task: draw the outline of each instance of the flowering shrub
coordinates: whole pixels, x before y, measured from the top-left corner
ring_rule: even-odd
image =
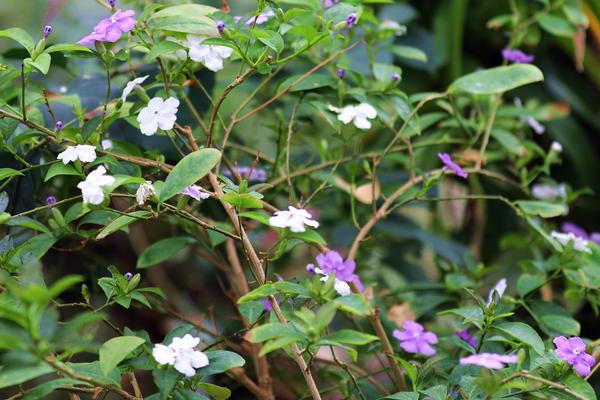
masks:
[[[587,306],[597,317],[600,300],[600,235],[564,221],[570,206],[583,192],[553,178],[553,167],[561,163],[563,144],[548,138],[544,124],[565,115],[526,90],[542,86],[544,72],[535,65],[535,38],[583,33],[588,23],[579,0],[511,1],[507,13],[496,17],[487,24],[504,35],[493,68],[475,68],[434,93],[403,85],[402,63],[425,63],[428,55],[419,48],[397,43],[408,31],[398,13],[413,9],[408,4],[381,0],[260,0],[251,14],[236,16],[224,0],[221,8],[190,2],[96,1],[106,14],[76,43],[55,43],[62,26],[47,26],[35,35],[17,27],[0,30],[0,38],[19,47],[3,54],[0,75],[0,229],[0,387],[9,399],[43,399],[68,391],[70,398],[181,399],[483,399],[596,399],[593,385],[600,352],[600,341],[584,337],[575,312]],[[56,70],[78,75],[84,66],[104,76],[102,102],[88,101],[95,93],[46,90]],[[512,257],[486,257],[482,248],[486,234],[498,246]]]

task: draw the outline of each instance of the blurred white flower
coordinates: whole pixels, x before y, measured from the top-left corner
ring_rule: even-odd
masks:
[[[384,19],[380,25],[381,30],[390,30],[394,31],[396,36],[401,36],[406,33],[406,26],[402,25],[395,21],[390,19]]]
[[[140,184],[136,192],[136,198],[137,202],[139,205],[143,205],[150,197],[155,196],[156,196],[156,192],[154,187],[153,186],[151,181],[147,181],[144,183]]]
[[[551,146],[551,150],[557,152],[557,153],[561,153],[563,149],[562,145],[558,142],[554,141]]]
[[[104,186],[109,186],[115,183],[115,178],[111,176],[106,175],[106,170],[104,166],[100,166],[88,175],[84,181],[80,182],[77,186],[82,192],[83,202],[95,205],[101,204],[104,199],[104,192],[102,188]]]
[[[371,123],[368,119],[373,119],[377,117],[377,110],[368,103],[362,103],[356,106],[352,105],[346,106],[340,109],[331,105],[328,107],[330,111],[338,113],[338,119],[345,124],[353,122],[356,127],[360,129],[371,129]]]
[[[153,349],[152,354],[155,360],[162,365],[172,365],[178,371],[188,377],[193,377],[196,373],[196,369],[209,365],[209,360],[205,353],[193,349],[201,342],[199,338],[187,334],[183,337],[175,337],[170,345],[156,344]]]
[[[297,209],[293,206],[289,206],[287,211],[277,211],[269,220],[269,224],[274,227],[285,228],[289,227],[292,232],[305,232],[305,225],[315,228],[318,228],[319,224],[317,221],[312,220],[312,215],[303,209]]]
[[[201,43],[209,37],[191,35],[187,35],[187,45],[189,48],[189,57],[194,61],[202,63],[205,67],[214,72],[216,72],[223,69],[223,60],[231,56],[233,52],[231,48],[224,46],[212,45],[208,45]]]
[[[113,144],[112,140],[108,139],[104,139],[101,141],[101,145],[104,151],[105,150],[109,150],[113,148],[114,148],[114,144]]]
[[[507,281],[504,277],[498,281],[494,287],[490,292],[488,296],[487,306],[489,307],[493,300],[495,291],[498,295],[498,299],[500,299],[503,295],[506,290],[507,286]]]
[[[567,246],[569,242],[573,242],[573,249],[583,252],[591,254],[592,250],[588,247],[589,241],[582,238],[572,233],[563,233],[555,231],[552,231],[550,235],[564,246]]]
[[[134,89],[136,85],[139,85],[145,81],[149,76],[147,75],[145,76],[136,78],[133,80],[127,83],[123,91],[121,98],[122,102],[126,102],[125,101],[127,97]]]
[[[171,97],[165,100],[159,97],[155,97],[149,101],[148,105],[140,111],[137,120],[139,122],[141,131],[143,135],[151,136],[155,134],[159,128],[163,130],[168,130],[172,129],[177,118],[178,107],[180,103],[178,99]]]
[[[565,184],[554,185],[548,184],[534,184],[531,190],[534,197],[541,200],[546,200],[560,198],[567,198],[566,188]]]
[[[65,165],[78,159],[82,162],[91,162],[95,160],[96,156],[95,147],[91,145],[79,145],[75,146],[69,146],[62,152],[56,158],[62,161]]]

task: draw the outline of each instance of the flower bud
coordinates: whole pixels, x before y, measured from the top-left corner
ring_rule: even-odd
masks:
[[[346,21],[346,27],[350,29],[354,26],[358,19],[356,13],[351,13],[347,16]]]
[[[337,75],[340,79],[344,79],[344,78],[346,74],[346,73],[345,69],[341,68],[339,69],[338,69],[336,73]]]
[[[397,73],[393,73],[391,77],[391,81],[394,83],[398,82],[400,79],[400,75]]]
[[[43,38],[46,39],[49,37],[53,30],[52,26],[48,25],[47,24],[44,28],[43,33]]]
[[[64,127],[63,122],[59,120],[59,121],[56,122],[55,128],[56,132],[60,132],[63,128]]]
[[[216,27],[217,25],[217,28],[218,32],[222,34],[226,27],[226,26],[225,22],[221,21],[218,21]]]

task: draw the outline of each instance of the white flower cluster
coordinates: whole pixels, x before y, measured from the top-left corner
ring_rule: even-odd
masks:
[[[567,246],[571,241],[573,244],[573,249],[579,251],[591,254],[592,250],[588,247],[589,241],[574,234],[570,232],[568,233],[563,233],[555,231],[551,231],[551,236],[564,246]]]
[[[329,110],[338,114],[338,119],[345,124],[349,124],[351,122],[358,128],[363,130],[372,128],[369,119],[373,119],[377,117],[377,112],[374,107],[367,103],[362,103],[356,106],[352,105],[345,106],[341,109],[331,105],[328,106]]]
[[[189,334],[184,335],[186,336],[173,338],[172,343],[168,345],[159,344],[155,344],[152,353],[155,360],[162,365],[172,365],[179,372],[183,374],[187,377],[192,377],[196,374],[196,370],[209,365],[209,360],[205,353],[194,349],[199,344],[200,339]]]
[[[62,160],[63,164],[67,165],[69,162],[73,162],[78,159],[82,162],[91,162],[95,160],[97,156],[96,157],[95,147],[91,145],[78,145],[74,146],[69,146],[62,152],[57,156],[57,159]]]
[[[115,182],[115,178],[111,176],[106,175],[106,170],[104,166],[99,166],[97,169],[88,174],[85,180],[79,183],[77,187],[82,190],[83,202],[95,205],[101,204],[104,200],[104,194],[103,187],[113,185]]]
[[[291,231],[296,233],[305,231],[305,225],[318,229],[319,223],[312,219],[312,215],[303,209],[298,209],[292,206],[288,206],[288,211],[277,211],[269,220],[269,224],[274,227],[285,228],[290,228]]]

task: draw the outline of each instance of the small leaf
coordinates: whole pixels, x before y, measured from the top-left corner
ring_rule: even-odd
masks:
[[[45,51],[47,53],[57,52],[64,51],[77,51],[88,52],[92,53],[92,50],[87,47],[81,45],[65,43],[61,43],[63,44],[56,44],[48,47]]]
[[[230,192],[221,196],[220,199],[240,209],[257,208],[262,208],[263,206],[261,201],[249,193],[242,193]]]
[[[514,64],[507,66],[502,66],[475,72],[464,76],[458,79],[451,84],[448,90],[450,93],[465,92],[472,94],[485,95],[499,94],[524,85],[544,80],[542,72],[536,66],[528,64]]]
[[[191,15],[194,16],[203,16],[212,14],[218,10],[216,8],[209,6],[197,4],[185,4],[181,5],[178,5],[165,8],[157,12],[152,13],[149,18],[150,20],[152,19],[170,17],[186,17]]]
[[[524,274],[519,277],[517,284],[517,291],[522,298],[534,290],[540,287],[544,284],[546,280],[545,276],[541,275]]]
[[[130,354],[145,342],[144,339],[134,336],[123,336],[119,337],[116,337],[109,340],[102,345],[99,350],[99,364],[105,376]]]
[[[353,314],[358,315],[365,316],[369,314],[369,305],[367,301],[362,294],[352,294],[351,295],[343,296],[339,297],[334,300],[337,304],[340,310]]]
[[[574,33],[576,32],[576,28],[566,19],[555,15],[544,13],[538,18],[538,22],[541,27],[548,32],[556,36],[568,38],[571,38]]]
[[[245,366],[245,359],[236,353],[229,351],[217,350],[219,351],[209,351],[205,352],[209,360],[209,365],[196,371],[198,376],[205,376],[219,374],[227,371],[233,368]]]
[[[140,269],[155,265],[172,257],[184,248],[195,241],[192,237],[174,237],[172,238],[164,239],[157,242],[146,248],[139,257],[137,263],[137,268]]]
[[[180,193],[187,187],[194,184],[206,175],[216,164],[219,160],[221,155],[219,151],[215,149],[202,149],[189,154],[180,161],[177,164],[169,174],[160,192],[159,201],[161,203]]]
[[[231,396],[231,390],[225,387],[220,386],[208,383],[200,383],[196,386],[200,389],[209,395],[212,399],[217,400],[228,400]]]
[[[377,336],[372,335],[349,329],[344,329],[319,338],[319,342],[327,341],[330,342],[334,342],[351,345],[364,345],[372,342],[378,340]]]
[[[186,48],[180,44],[167,40],[163,40],[152,46],[152,47],[147,55],[147,59],[154,59],[164,54],[165,53],[174,52],[178,50],[186,50]]]
[[[147,211],[136,211],[126,215],[122,215],[120,216],[109,224],[96,236],[96,240],[101,240],[113,233],[137,221],[149,218],[152,214]]]
[[[74,165],[70,164],[65,165],[61,161],[53,164],[49,167],[43,182],[46,182],[56,176],[69,175],[80,176],[81,174]]]
[[[282,37],[276,32],[268,30],[260,30],[256,28],[255,29],[260,31],[261,35],[257,37],[258,40],[273,50],[279,55],[283,50],[285,45]]]
[[[539,216],[543,218],[551,218],[559,216],[563,214],[565,210],[564,206],[558,204],[548,203],[540,201],[533,201],[521,200],[514,203],[525,212],[524,213],[531,215],[535,215]]]
[[[13,176],[24,176],[24,174],[17,170],[10,168],[0,168],[0,180],[3,180]]]
[[[42,53],[37,57],[35,61],[30,58],[24,59],[24,65],[32,67],[36,69],[40,72],[44,74],[48,74],[51,63],[51,58],[50,54],[46,53]]]
[[[397,45],[392,47],[392,53],[400,57],[425,63],[427,61],[427,57],[426,53],[419,49],[414,47],[401,45]]]
[[[5,37],[13,40],[17,42],[23,46],[23,47],[29,52],[30,56],[34,49],[34,43],[32,38],[29,33],[24,30],[20,28],[10,28],[5,30],[0,30],[0,37]]]
[[[538,333],[534,329],[528,325],[520,322],[506,322],[495,326],[496,329],[509,335],[514,339],[527,345],[540,355],[544,355],[545,349],[544,344]]]

